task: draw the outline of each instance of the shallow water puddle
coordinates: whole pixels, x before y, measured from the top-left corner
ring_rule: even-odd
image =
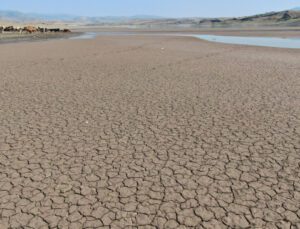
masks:
[[[81,39],[93,39],[97,37],[98,35],[98,33],[94,32],[87,32],[78,36],[73,37],[69,38],[73,40],[76,39],[74,40]]]

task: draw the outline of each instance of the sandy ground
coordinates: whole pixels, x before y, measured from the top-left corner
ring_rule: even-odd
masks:
[[[300,50],[237,46],[205,42],[194,38],[126,36],[122,37],[100,37],[94,40],[67,40],[0,45],[0,228],[138,228],[243,228],[300,228],[300,61]]]

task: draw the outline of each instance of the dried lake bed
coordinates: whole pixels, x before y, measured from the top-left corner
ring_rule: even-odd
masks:
[[[235,45],[210,42],[191,37],[173,36],[118,36],[106,35],[91,39],[61,40],[0,45],[0,228],[185,228],[300,228],[300,214],[300,103],[299,99],[300,83],[300,50]]]

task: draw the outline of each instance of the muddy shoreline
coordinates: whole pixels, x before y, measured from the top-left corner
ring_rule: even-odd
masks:
[[[30,42],[57,39],[66,39],[80,36],[90,32],[101,33],[101,32],[114,33],[114,32],[121,33],[132,33],[132,35],[143,35],[147,34],[151,35],[158,35],[162,33],[173,35],[178,34],[194,34],[203,35],[208,34],[212,35],[229,36],[241,36],[250,37],[254,36],[259,37],[270,37],[293,38],[300,38],[300,30],[293,28],[280,28],[276,29],[272,28],[260,29],[236,29],[169,29],[165,30],[155,29],[139,29],[119,28],[109,27],[111,28],[91,27],[76,29],[70,33],[57,32],[37,33],[28,34],[12,33],[8,32],[4,33],[0,33],[0,44],[13,43],[26,42]]]
[[[40,41],[54,39],[66,39],[78,36],[84,33],[80,32],[76,32],[66,33],[61,32],[57,33],[52,33],[48,32],[50,33],[34,33],[30,34],[10,33],[0,33],[0,44],[12,43],[27,42]]]

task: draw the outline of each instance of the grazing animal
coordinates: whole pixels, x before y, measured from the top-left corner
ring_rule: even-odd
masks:
[[[9,26],[5,27],[6,26],[0,26],[0,33],[7,32],[17,32],[22,33],[23,31],[29,33],[42,32],[40,33],[49,32],[63,32],[67,33],[72,32],[68,29],[65,29],[61,30],[58,28],[54,28],[50,29],[41,27],[37,27],[37,28],[33,26],[25,26],[24,28],[18,27]]]
[[[38,32],[43,32],[41,33],[48,32],[48,29],[47,28],[39,27],[38,26],[38,30],[37,28]]]
[[[59,28],[55,28],[53,29],[49,29],[50,32],[60,32],[60,29]]]
[[[8,32],[12,32],[15,31],[14,27],[12,26],[8,26],[4,28],[4,31]]]
[[[29,33],[32,33],[37,32],[37,28],[36,28],[32,26],[26,26],[26,28],[25,26],[23,30]]]
[[[19,27],[16,27],[16,31],[20,33],[20,35],[23,31],[23,28]]]

